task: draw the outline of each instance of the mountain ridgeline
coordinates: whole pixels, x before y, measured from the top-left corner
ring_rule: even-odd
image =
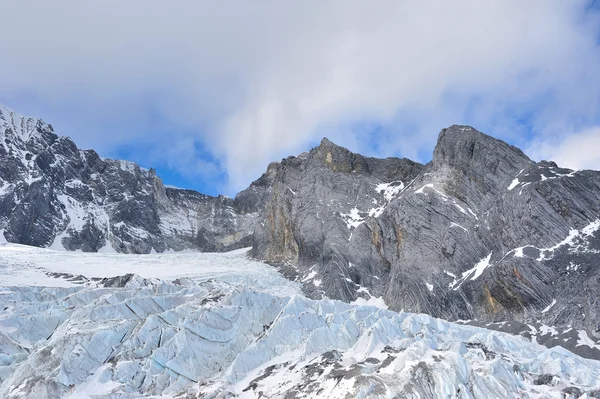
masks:
[[[450,320],[460,319],[537,321],[554,325],[570,325],[600,331],[600,179],[600,172],[563,169],[552,162],[533,162],[521,150],[464,125],[442,129],[430,163],[423,165],[406,159],[362,157],[323,139],[319,146],[306,153],[268,165],[267,172],[234,198],[206,196],[191,190],[166,188],[152,170],[145,170],[134,163],[102,158],[92,150],[80,150],[69,138],[56,136],[51,126],[38,119],[21,117],[7,108],[0,108],[0,240],[55,249],[143,253],[186,250],[223,251],[252,246],[251,256],[278,266],[288,278],[303,282],[303,290],[313,298],[327,297],[347,301],[381,296],[392,309],[426,313]]]

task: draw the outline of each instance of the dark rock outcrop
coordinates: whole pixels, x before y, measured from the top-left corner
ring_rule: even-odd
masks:
[[[223,196],[213,197],[188,190],[165,187],[153,170],[146,170],[131,162],[101,158],[94,150],[81,150],[67,137],[58,137],[50,125],[38,119],[21,117],[8,109],[0,106],[0,239],[23,244],[89,252],[105,250],[129,253],[147,253],[154,251],[193,249],[208,251],[224,251],[249,245],[257,216],[258,207],[254,202],[247,206],[243,200],[236,201]]]

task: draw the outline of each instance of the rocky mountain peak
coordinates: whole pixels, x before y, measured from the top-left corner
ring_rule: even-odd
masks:
[[[501,192],[517,173],[533,163],[520,149],[483,133],[470,126],[460,125],[453,125],[440,132],[433,154],[431,169],[451,186],[463,186],[462,190],[458,188],[454,191],[465,191],[464,185],[469,185],[484,196],[493,196],[496,191]],[[469,195],[470,191],[463,194]]]
[[[26,161],[30,161],[38,154],[58,140],[58,136],[54,132],[53,127],[42,120],[37,118],[23,116],[0,104],[0,154],[7,156],[17,157],[22,158]]]
[[[143,169],[133,162],[102,158],[92,150],[81,150],[70,138],[56,135],[50,125],[37,118],[24,117],[5,107],[0,107],[0,240],[36,246],[49,246],[55,249],[81,250],[86,252],[107,251],[142,253],[167,250],[196,249],[215,251],[236,248],[247,245],[256,217],[256,206],[246,206],[247,212],[240,212],[232,199],[202,195],[191,190],[166,189],[154,172]]]
[[[335,172],[358,173],[365,172],[370,174],[370,170],[367,159],[361,155],[352,152],[346,148],[338,145],[323,137],[319,146],[314,148],[310,153],[313,156],[308,159],[312,159],[316,158],[321,165],[323,164]]]
[[[488,166],[492,166],[504,160],[507,165],[522,165],[532,161],[519,149],[502,141],[480,132],[472,127],[463,125],[453,125],[444,129],[440,132],[436,146],[433,155],[433,161],[434,165],[445,164],[454,167],[461,167],[477,166],[477,164],[482,162]]]
[[[327,137],[323,137],[319,145],[319,147],[337,147],[337,145],[330,141]]]

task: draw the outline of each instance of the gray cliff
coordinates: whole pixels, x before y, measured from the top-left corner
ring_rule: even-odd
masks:
[[[453,126],[441,131],[431,163],[423,165],[400,159],[375,160],[354,154],[325,140],[308,154],[272,165],[265,176],[271,183],[268,199],[254,234],[252,256],[281,266],[285,273],[303,282],[305,291],[314,297],[325,296],[350,301],[359,298],[382,297],[393,309],[427,313],[450,320],[462,319],[539,321],[557,325],[573,324],[598,331],[600,320],[600,304],[597,293],[600,284],[600,173],[593,171],[573,171],[561,168],[551,162],[533,162],[521,150],[465,126]]]

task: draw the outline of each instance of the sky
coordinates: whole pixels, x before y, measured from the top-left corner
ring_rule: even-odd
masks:
[[[261,176],[270,162],[311,149],[324,137],[357,153],[379,157],[396,156],[429,162],[440,129],[453,124],[466,124],[520,147],[535,160],[550,159],[565,167],[600,169],[600,5],[598,1],[528,0],[385,1],[331,0],[233,2],[130,0],[84,1],[0,0],[3,17],[0,26],[0,103],[22,114],[39,117],[52,124],[58,134],[70,136],[80,148],[94,148],[101,156],[130,159],[147,168],[154,167],[165,183],[207,193],[233,195]]]

